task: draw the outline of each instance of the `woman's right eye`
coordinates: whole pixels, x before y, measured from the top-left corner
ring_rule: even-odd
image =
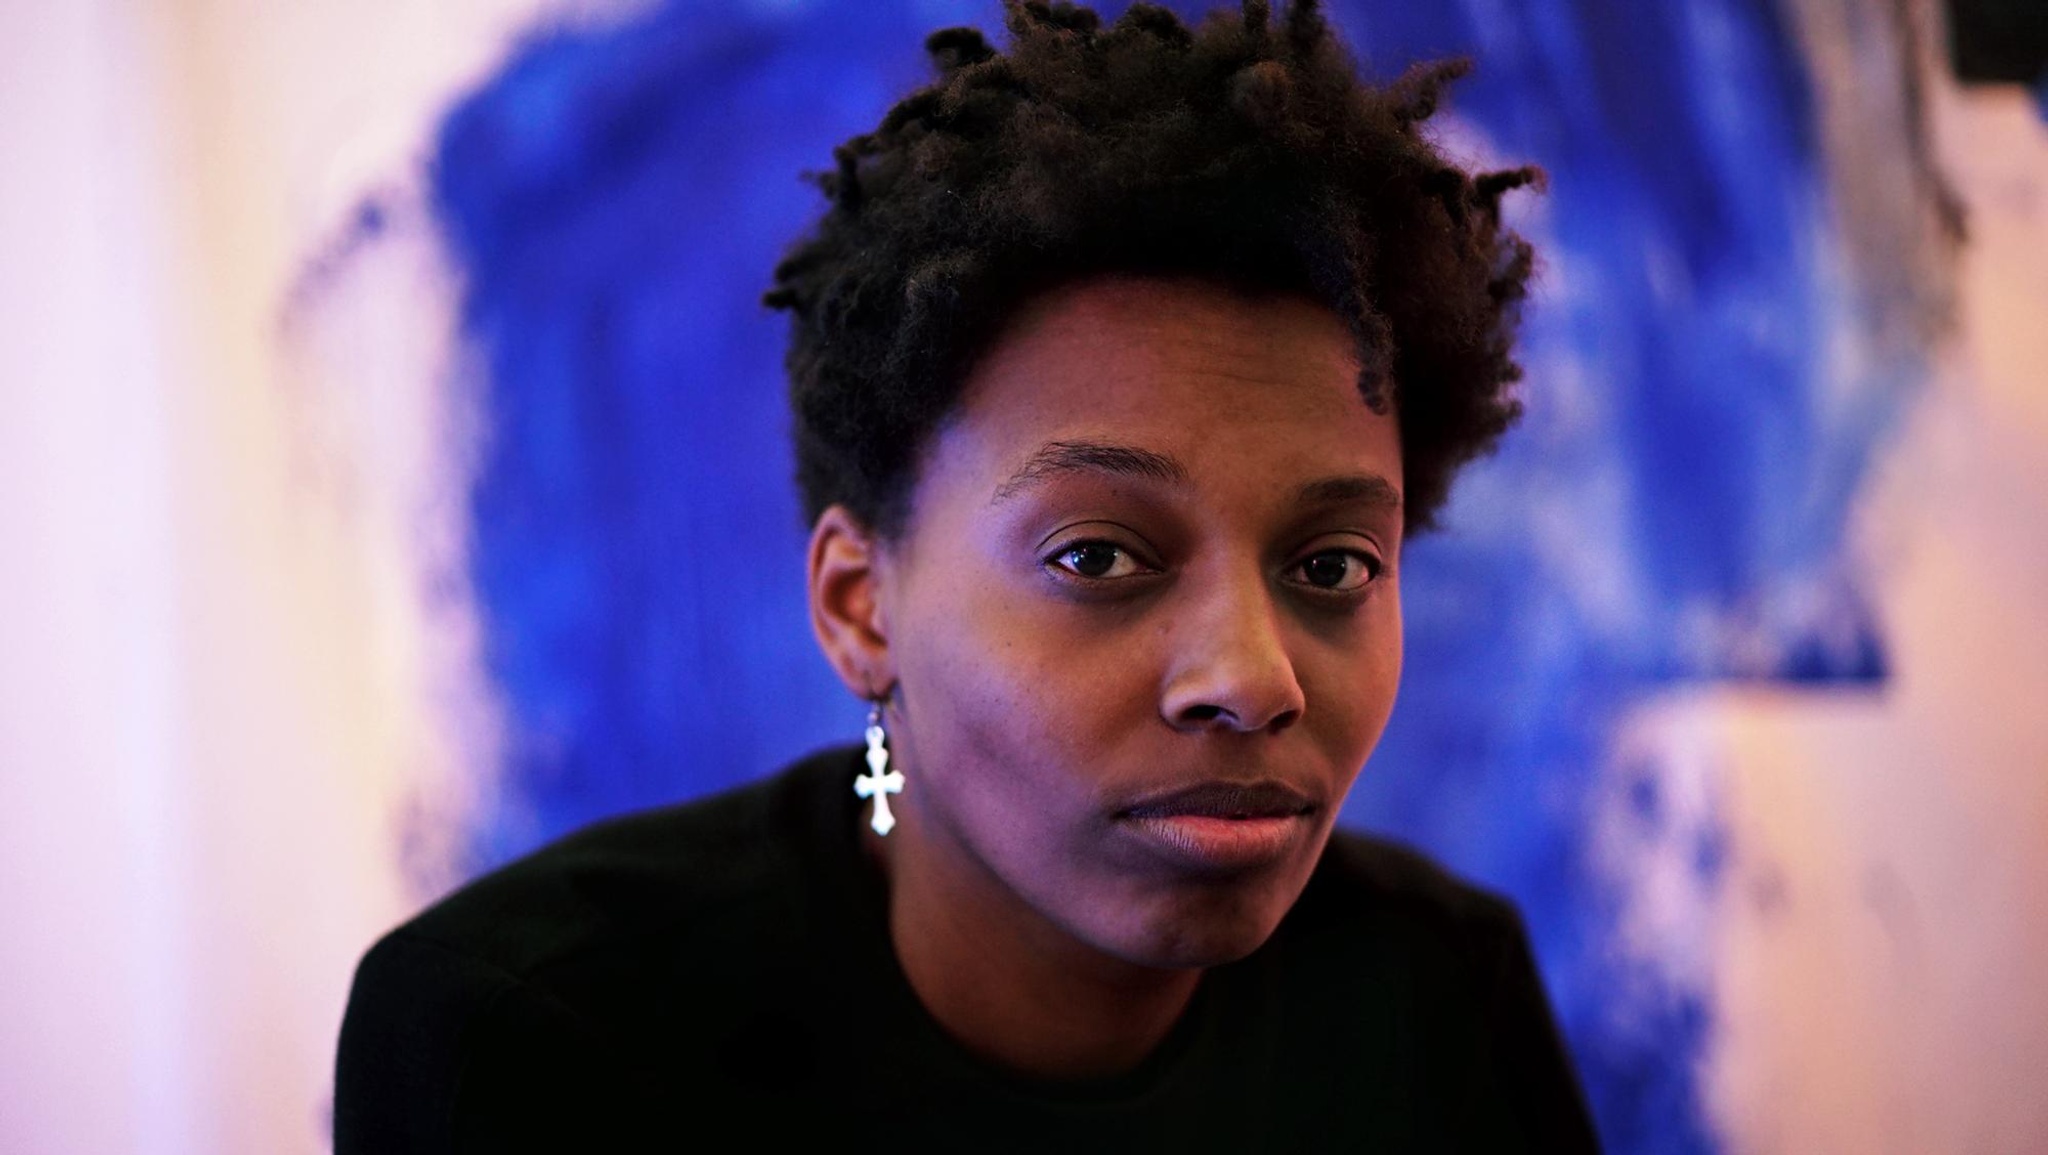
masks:
[[[1067,546],[1047,559],[1048,563],[1080,577],[1092,579],[1111,579],[1132,576],[1144,569],[1128,551],[1109,542],[1091,541]]]

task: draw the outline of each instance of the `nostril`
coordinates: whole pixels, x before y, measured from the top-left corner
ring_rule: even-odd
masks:
[[[1277,733],[1294,725],[1303,714],[1300,708],[1287,709],[1275,715],[1262,725],[1255,724],[1252,719],[1220,705],[1204,703],[1189,706],[1180,711],[1178,718],[1181,725],[1202,726],[1221,721],[1236,729],[1255,730]]]

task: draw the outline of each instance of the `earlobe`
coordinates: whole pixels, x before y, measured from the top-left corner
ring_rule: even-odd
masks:
[[[813,628],[822,650],[851,692],[868,700],[895,683],[881,589],[882,573],[879,539],[846,508],[834,504],[821,513],[813,529],[808,554],[808,594]]]

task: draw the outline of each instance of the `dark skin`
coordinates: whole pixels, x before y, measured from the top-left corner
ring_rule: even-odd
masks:
[[[810,544],[809,583],[814,628],[835,670],[863,698],[886,693],[892,765],[907,776],[891,835],[869,839],[890,883],[890,935],[909,982],[934,1018],[964,1045],[1001,1066],[1044,1079],[1092,1078],[1131,1069],[1158,1045],[1186,1007],[1205,968],[1244,957],[1265,941],[1305,887],[1349,787],[1386,726],[1400,674],[1401,459],[1397,422],[1361,400],[1354,337],[1335,313],[1303,297],[1246,294],[1200,280],[1111,277],[1074,283],[1029,301],[972,370],[959,405],[926,446],[904,530],[884,540],[837,505],[820,515]]]

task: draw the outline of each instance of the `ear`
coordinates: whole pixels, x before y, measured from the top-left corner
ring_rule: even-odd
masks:
[[[881,541],[849,511],[836,503],[821,513],[812,531],[807,561],[808,593],[813,628],[822,650],[850,691],[868,701],[888,691],[896,684],[881,591]]]

